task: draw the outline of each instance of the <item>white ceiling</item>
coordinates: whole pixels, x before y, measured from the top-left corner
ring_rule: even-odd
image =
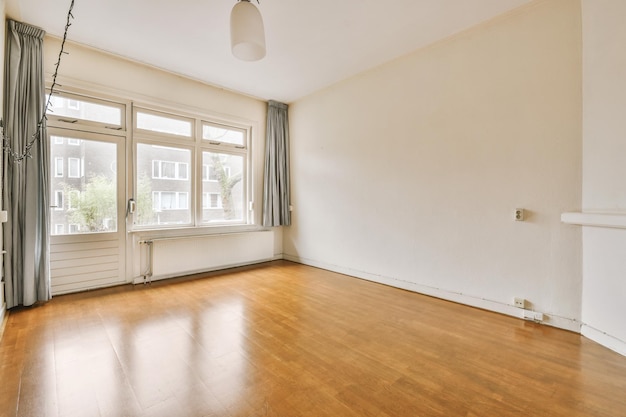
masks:
[[[532,0],[260,0],[259,8],[264,20],[268,55],[259,62],[244,62],[236,59],[230,54],[229,37],[230,12],[236,0],[76,0],[68,39],[198,80],[266,100],[273,99],[289,103],[336,82],[415,50],[525,4]],[[62,36],[70,0],[7,0],[7,14],[12,18],[41,27],[51,35]]]

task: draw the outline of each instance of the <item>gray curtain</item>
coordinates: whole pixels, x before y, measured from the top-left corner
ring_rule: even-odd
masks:
[[[4,248],[6,252],[4,263],[6,302],[8,309],[20,305],[28,306],[50,299],[49,246],[49,214],[48,167],[49,149],[44,129],[30,151],[31,157],[18,162],[4,151],[3,158],[3,187],[2,194],[4,210],[8,210],[8,220],[4,225]],[[21,154],[37,132],[37,127],[42,118],[45,104],[45,91],[43,69],[43,30],[19,22],[8,20],[7,27],[5,58],[4,105],[4,133],[12,149]]]
[[[266,149],[263,206],[263,225],[271,227],[276,226],[287,226],[291,224],[291,218],[289,209],[290,201],[289,133],[288,118],[288,105],[274,101],[268,101],[266,132]]]

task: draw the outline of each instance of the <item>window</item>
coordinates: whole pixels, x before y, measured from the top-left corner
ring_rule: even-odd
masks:
[[[192,158],[192,153],[190,149],[172,147],[148,143],[138,143],[136,154],[136,190],[135,199],[137,203],[137,214],[135,218],[136,225],[140,226],[177,225],[187,225],[192,224],[192,214],[190,197],[192,190],[192,182],[190,178],[190,169]]]
[[[204,151],[202,155],[203,166],[208,168],[202,170],[207,173],[207,180],[202,183],[203,203],[202,223],[231,222],[240,222],[244,221],[245,197],[245,190],[243,186],[244,174],[244,155],[220,153]]]
[[[80,208],[80,191],[76,190],[70,190],[68,193],[67,209],[70,210],[76,209]]]
[[[56,190],[54,194],[54,202],[53,207],[54,205],[55,210],[59,210],[59,211],[64,209],[64,195],[63,191],[59,190]]]
[[[188,180],[188,168],[189,164],[185,162],[162,161],[158,160],[152,160],[152,178],[157,179],[167,179]]]
[[[203,178],[202,176],[203,181],[219,181],[219,174],[215,166],[207,164],[203,164]],[[225,179],[231,176],[230,171],[231,173],[230,166],[223,166]]]
[[[172,210],[187,210],[189,206],[188,201],[188,192],[161,191],[153,191],[153,208],[155,211]]]
[[[137,203],[137,209],[134,219],[135,227],[167,227],[173,225],[200,226],[247,224],[249,220],[248,170],[249,158],[248,150],[249,128],[211,122],[197,118],[134,107],[135,187],[134,197]]]
[[[50,107],[47,113],[48,119],[52,122],[72,123],[73,124],[80,120],[82,124],[91,125],[121,130],[125,124],[124,115],[124,105],[103,100],[99,100],[76,95],[56,92],[50,101]],[[50,95],[46,95],[47,100]]]
[[[68,158],[68,177],[71,178],[80,178],[81,176],[81,160],[78,158]]]
[[[241,146],[245,146],[245,131],[240,129],[235,129],[231,127],[222,126],[215,124],[211,124],[204,122],[202,128],[202,139],[209,141],[215,144],[231,144]]]
[[[64,173],[64,159],[61,157],[55,157],[54,162],[54,172],[55,177],[63,177]]]
[[[68,99],[67,102],[67,108],[70,109],[75,110],[79,110],[80,108],[80,102],[77,100]]]
[[[221,195],[220,193],[203,193],[203,209],[220,209],[222,208],[222,204]]]
[[[117,197],[126,194],[136,202],[136,210],[130,218],[135,230],[160,228],[246,225],[251,223],[251,204],[250,166],[252,159],[249,148],[252,128],[249,123],[235,120],[225,120],[222,115],[215,118],[149,106],[143,107],[128,101],[113,101],[60,91],[52,97],[47,115],[50,137],[51,193],[56,209],[52,223],[64,225],[64,233],[83,233],[113,230],[117,228]],[[128,178],[132,182],[128,190],[117,190],[116,157],[125,153],[129,159],[118,161],[126,167],[134,167]],[[118,147],[121,136],[130,141],[127,153]],[[133,120],[132,132],[127,132],[127,120]],[[116,144],[104,150],[105,143]],[[92,220],[94,211],[98,217]]]
[[[190,120],[160,113],[142,110],[136,112],[136,125],[137,129],[149,131],[156,133],[162,133],[179,136],[190,137],[192,136],[193,125]]]
[[[64,234],[64,230],[65,230],[64,224],[55,224],[55,233],[56,235],[60,235]]]
[[[50,150],[50,164],[61,170],[62,161],[66,161],[67,178],[57,177],[51,174],[50,183],[50,198],[51,204],[54,208],[51,214],[53,224],[66,224],[63,234],[112,232],[116,231],[118,210],[117,206],[118,196],[118,183],[117,170],[113,169],[118,153],[118,144],[110,141],[109,135],[97,135],[68,131],[68,133],[77,134],[81,145],[79,149],[69,144],[70,138],[66,137],[65,145],[52,146]],[[55,136],[51,133],[50,139],[53,143]],[[56,229],[51,229],[51,233],[56,233]],[[72,224],[76,227],[67,227]]]

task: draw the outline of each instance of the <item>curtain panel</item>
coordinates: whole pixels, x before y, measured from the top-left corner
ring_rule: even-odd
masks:
[[[269,101],[267,114],[266,133],[265,170],[264,181],[263,206],[263,225],[267,227],[288,226],[292,223],[289,209],[290,201],[289,131],[288,120],[288,105],[274,101]]]
[[[49,213],[48,166],[49,150],[44,126],[30,153],[31,157],[17,162],[7,152],[3,152],[3,185],[2,194],[4,210],[8,210],[8,220],[4,225],[3,233],[5,254],[4,265],[5,287],[7,307],[11,308],[19,305],[30,306],[39,301],[46,301],[50,299],[49,244]],[[5,54],[4,105],[4,138],[15,152],[22,153],[35,134],[45,111],[45,89],[43,67],[43,39],[45,32],[38,28],[8,19]]]

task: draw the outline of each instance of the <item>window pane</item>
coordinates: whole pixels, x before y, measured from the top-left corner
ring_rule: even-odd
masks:
[[[186,225],[191,223],[190,197],[191,187],[191,182],[187,173],[191,158],[191,150],[139,143],[137,147],[137,189],[135,198],[137,202],[136,224],[140,226],[173,225]]]
[[[233,221],[243,221],[245,210],[243,175],[244,157],[240,155],[235,155],[207,152],[203,152],[203,165],[208,166],[208,180],[202,182],[203,209],[202,214],[202,223]]]
[[[116,163],[117,145],[111,143],[84,139],[80,140],[78,145],[70,145],[60,137],[52,136],[50,142],[51,151],[50,159],[57,165],[59,160],[67,160],[68,166],[68,177],[51,177],[51,183],[53,207],[51,211],[51,223],[56,225],[52,233],[57,235],[62,234],[90,233],[99,232],[117,232],[117,178]]]
[[[47,111],[48,115],[72,119],[76,119],[101,123],[108,125],[118,126],[122,126],[122,109],[119,107],[75,99],[66,98],[55,94],[51,99],[50,106]],[[46,94],[46,99],[50,96]]]
[[[244,146],[245,144],[245,136],[243,131],[239,130],[235,130],[218,127],[211,125],[203,124],[203,134],[202,138],[209,141],[214,142],[226,143]]]
[[[80,176],[81,171],[80,166],[80,159],[76,158],[69,158],[68,161],[68,177],[73,178],[79,178]]]
[[[64,165],[64,159],[61,157],[57,157],[54,159],[55,163],[54,165],[55,169],[55,177],[63,177],[64,173],[63,167]],[[61,144],[63,143],[62,141]]]
[[[188,137],[191,137],[192,129],[192,123],[189,121],[167,117],[160,116],[153,114],[140,112],[136,112],[137,128],[150,131],[170,134]]]

